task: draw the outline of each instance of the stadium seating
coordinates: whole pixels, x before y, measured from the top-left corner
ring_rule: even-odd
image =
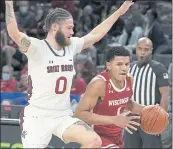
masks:
[[[154,54],[153,56],[153,60],[155,60],[161,63],[162,63],[167,69],[172,61],[172,55],[170,54]]]

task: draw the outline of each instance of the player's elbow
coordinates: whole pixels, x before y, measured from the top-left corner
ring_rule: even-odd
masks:
[[[85,110],[81,111],[83,110],[77,110],[74,112],[74,116],[79,119],[86,122],[86,123],[91,124],[92,124],[90,117],[91,115],[89,111],[83,111]]]
[[[7,27],[7,31],[10,38],[14,40],[16,40],[16,38],[18,38],[20,33],[18,29],[12,29]]]
[[[81,110],[77,108],[74,112],[74,116],[82,120],[86,120],[84,119],[85,115],[85,111]]]

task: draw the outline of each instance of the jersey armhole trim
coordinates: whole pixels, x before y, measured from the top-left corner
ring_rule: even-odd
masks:
[[[97,77],[101,78],[105,81],[107,80],[101,75],[97,75]]]

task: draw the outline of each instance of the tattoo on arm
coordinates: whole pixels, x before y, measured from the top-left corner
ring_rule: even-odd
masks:
[[[29,48],[30,44],[31,46],[31,41],[25,37],[24,36],[21,40],[21,46],[27,48]]]
[[[80,125],[84,126],[87,131],[94,131],[89,125],[82,121],[78,121],[75,123],[73,124]]]
[[[7,26],[11,21],[11,17],[12,19],[13,17],[11,13],[11,8],[10,4],[6,4],[6,22]]]

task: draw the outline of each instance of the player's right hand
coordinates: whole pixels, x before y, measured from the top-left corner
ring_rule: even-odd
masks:
[[[5,3],[12,4],[13,4],[13,0],[8,1],[10,0],[5,0]]]
[[[137,129],[136,127],[140,126],[140,123],[139,123],[133,120],[139,120],[140,118],[140,116],[128,116],[129,113],[130,115],[130,111],[126,112],[120,114],[114,117],[117,117],[115,118],[116,120],[115,125],[119,126],[120,127],[125,129],[128,133],[133,134],[133,132],[129,130],[129,128],[136,131]]]
[[[130,7],[130,6],[134,4],[135,3],[131,0],[126,0],[121,6],[118,10],[121,14],[122,16]]]

